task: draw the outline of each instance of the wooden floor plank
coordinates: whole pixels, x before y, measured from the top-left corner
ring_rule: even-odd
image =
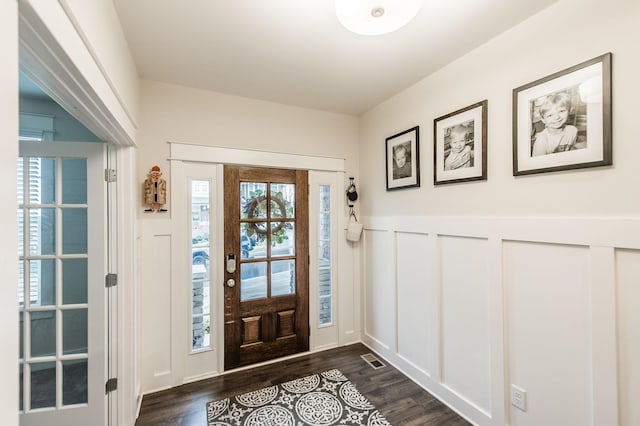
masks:
[[[251,391],[335,368],[339,369],[356,387],[387,419],[394,426],[409,425],[432,426],[461,426],[470,424],[390,365],[375,371],[359,356],[372,351],[362,344],[347,346],[283,361],[273,364],[227,374],[144,396],[139,417],[135,426],[199,426],[206,425],[206,403],[212,401]]]

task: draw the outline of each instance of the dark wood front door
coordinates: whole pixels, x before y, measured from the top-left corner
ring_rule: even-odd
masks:
[[[225,166],[224,178],[225,232],[225,296],[224,300],[225,342],[225,370],[309,350],[308,279],[308,180],[306,171]]]

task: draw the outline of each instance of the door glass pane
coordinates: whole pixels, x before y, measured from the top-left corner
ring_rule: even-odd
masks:
[[[24,312],[20,311],[22,312],[19,312],[19,339],[20,337],[19,344],[19,358],[22,359],[24,358],[24,343],[23,339],[24,333]]]
[[[240,234],[240,246],[241,259],[253,259],[266,257],[266,246],[267,242],[265,229],[266,231],[267,222],[252,223],[248,223],[241,223]]]
[[[67,208],[62,210],[62,254],[87,254],[87,208]]]
[[[191,180],[191,210],[192,244],[191,255],[192,273],[191,298],[192,350],[197,350],[207,348],[211,346],[210,280],[209,282],[211,260],[210,255],[211,251],[210,224],[210,180]]]
[[[319,276],[319,321],[320,325],[323,325],[332,323],[332,286],[331,267],[320,267],[318,272]]]
[[[77,159],[62,159],[62,204],[87,204],[87,160],[83,158],[79,158]]]
[[[266,197],[267,183],[247,182],[240,182],[240,196],[241,200],[240,211],[241,219],[263,218],[267,217]]]
[[[63,355],[87,353],[87,328],[88,324],[87,315],[87,309],[75,309],[71,310],[66,310],[62,311],[62,317],[63,329],[62,331]]]
[[[24,287],[24,277],[25,273],[24,270],[25,262],[21,260],[19,260],[18,273],[18,303],[19,307],[23,307],[25,302],[24,295],[25,288]]]
[[[55,296],[55,284],[56,275],[55,260],[29,260],[30,270],[30,303],[34,306],[44,306],[55,305],[56,301]]]
[[[24,398],[23,393],[24,395],[24,364],[20,362],[19,369],[19,410],[22,411],[24,410],[24,401],[23,403]]]
[[[18,256],[24,256],[24,211],[21,207],[19,210],[18,208]]]
[[[251,263],[243,263],[240,265],[241,287],[241,301],[267,297],[267,262],[253,262]]]
[[[29,158],[29,202],[32,204],[54,204],[56,200],[55,196],[56,190],[56,182],[55,178],[56,158]]]
[[[271,205],[271,211],[270,218],[295,218],[295,184],[272,183],[270,187]]]
[[[282,261],[275,261],[271,262],[271,295],[275,296],[295,294],[296,288],[295,260],[286,260]]]
[[[318,233],[319,237],[318,246],[318,258],[319,310],[319,325],[327,325],[332,323],[332,243],[331,236],[332,232],[331,225],[331,185],[319,185],[319,210],[318,214],[319,226]]]
[[[331,236],[330,234],[331,230],[331,221],[330,223],[331,218],[328,213],[321,213],[319,216],[319,240],[329,240]]]
[[[31,343],[31,357],[52,356],[56,355],[56,318],[55,311],[37,311],[30,314],[31,318],[30,330],[31,334],[30,345]]]
[[[62,362],[62,393],[63,405],[83,404],[88,402],[88,394],[87,390],[88,376],[88,360],[84,359],[85,360],[68,360]]]
[[[21,157],[17,159],[18,187],[18,203],[23,204],[26,198],[29,204],[55,204],[55,165],[56,161],[55,158],[27,158],[26,171],[25,168],[25,158]],[[29,178],[29,194],[25,196],[25,184],[27,175]]]
[[[194,280],[192,283],[192,349],[196,350],[210,347],[210,336],[211,334],[209,293],[210,289],[209,281],[202,281]]]
[[[196,247],[208,247],[210,239],[210,188],[208,180],[193,180],[191,183],[191,204],[192,244]]]
[[[56,403],[56,362],[45,362],[43,363],[30,363],[31,373],[31,378],[30,382],[31,390],[31,409],[51,407],[55,407]]]
[[[330,211],[331,203],[331,185],[319,185],[319,210],[322,214]]]
[[[320,308],[319,313],[319,321],[320,325],[331,324],[332,322],[332,303],[331,296],[330,295],[326,296],[321,296],[319,299],[319,304]]]
[[[24,168],[25,170],[24,161],[24,157],[17,157],[17,188],[18,204],[21,205],[24,203]]]
[[[330,266],[331,262],[331,242],[326,240],[319,240],[319,267],[326,267]]]
[[[55,209],[51,208],[44,209],[29,209],[29,247],[29,255],[50,255],[55,254],[55,227],[56,223],[55,214]]]
[[[295,256],[295,224],[291,222],[273,222],[271,225],[271,257],[291,256]]]
[[[86,258],[80,259],[68,259],[62,260],[62,291],[63,305],[87,303],[88,277],[88,262]]]

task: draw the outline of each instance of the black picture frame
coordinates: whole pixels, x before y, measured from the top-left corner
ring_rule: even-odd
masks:
[[[612,165],[612,133],[611,68],[612,56],[610,52],[519,87],[513,90],[513,176],[604,166]]]
[[[481,180],[487,180],[487,126],[488,102],[486,99],[435,119],[434,120],[434,184],[438,185]]]
[[[386,157],[386,187],[387,191],[416,187],[420,187],[419,146],[419,125],[389,137],[385,139]]]

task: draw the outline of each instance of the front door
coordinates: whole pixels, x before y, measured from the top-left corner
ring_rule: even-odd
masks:
[[[308,180],[306,171],[225,166],[224,179],[225,231],[225,295],[224,300],[225,370],[309,350],[308,286]]]
[[[97,143],[21,142],[18,163],[18,223],[20,239],[18,247],[20,338],[20,425],[100,425],[105,423],[105,283],[105,211],[104,144]]]

